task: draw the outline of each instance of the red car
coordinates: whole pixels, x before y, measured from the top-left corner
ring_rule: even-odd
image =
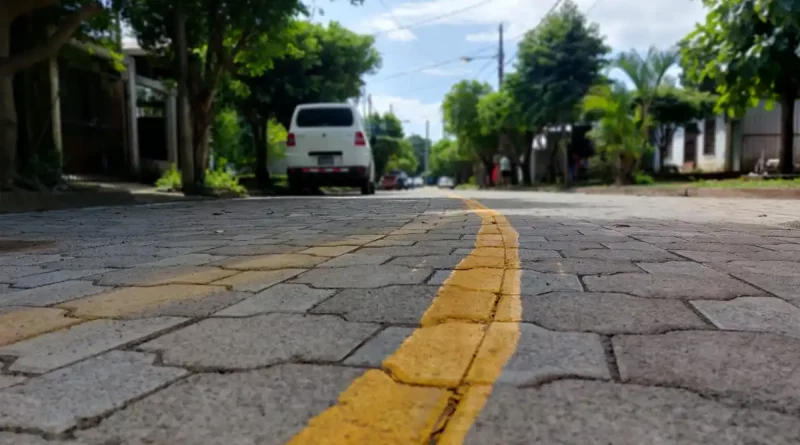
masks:
[[[407,176],[402,172],[390,172],[383,176],[379,188],[382,190],[402,190],[408,188],[408,180]]]

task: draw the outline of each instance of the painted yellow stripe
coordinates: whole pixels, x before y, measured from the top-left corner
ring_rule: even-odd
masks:
[[[310,445],[381,444],[392,445],[429,444],[433,436],[439,443],[460,444],[490,395],[492,386],[516,348],[520,326],[515,322],[499,323],[496,319],[499,300],[503,302],[504,321],[515,321],[520,319],[520,268],[518,250],[518,235],[504,216],[472,200],[464,199],[468,207],[483,219],[473,250],[452,272],[421,319],[420,326],[383,364],[383,371],[371,370],[355,380],[339,398],[338,403],[310,421],[307,427],[290,441],[288,445]]]

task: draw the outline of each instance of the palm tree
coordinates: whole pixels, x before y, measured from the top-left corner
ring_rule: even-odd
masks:
[[[641,109],[636,109],[637,95],[618,82],[610,85],[604,84],[593,87],[584,99],[582,106],[584,113],[596,117],[594,128],[589,132],[589,136],[595,144],[598,154],[605,162],[610,163],[617,184],[629,182],[640,158],[648,146],[647,130],[649,118],[641,114]]]
[[[674,84],[674,79],[668,78],[667,73],[670,68],[678,63],[680,55],[676,47],[665,50],[660,50],[651,46],[643,57],[636,49],[621,53],[616,60],[615,66],[624,72],[634,85],[641,102],[640,107],[643,119],[649,114],[650,104],[662,86]]]

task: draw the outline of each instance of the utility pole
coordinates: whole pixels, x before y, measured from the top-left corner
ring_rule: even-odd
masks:
[[[503,37],[503,25],[504,24],[500,23],[499,28],[499,37],[498,60],[498,91],[502,85],[504,76],[504,60]]]
[[[389,106],[389,113],[393,115],[394,115],[393,108],[393,104],[390,103]]]

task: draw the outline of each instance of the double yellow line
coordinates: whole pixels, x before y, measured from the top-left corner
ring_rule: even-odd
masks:
[[[483,407],[505,364],[514,352],[519,338],[520,300],[520,265],[518,251],[518,234],[505,217],[473,200],[463,199],[469,209],[481,217],[482,222],[473,251],[463,259],[438,291],[431,305],[423,315],[418,329],[390,356],[383,363],[382,370],[369,370],[357,379],[340,395],[338,403],[311,420],[307,426],[290,441],[289,445],[307,445],[382,444],[391,445],[430,444],[432,439],[439,444],[460,444]]]

